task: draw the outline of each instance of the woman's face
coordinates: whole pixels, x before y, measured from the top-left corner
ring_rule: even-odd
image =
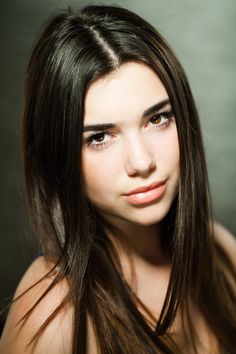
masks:
[[[88,90],[85,100],[85,109],[82,160],[86,194],[89,199],[106,219],[111,222],[124,220],[143,225],[150,225],[161,221],[168,211],[177,193],[179,177],[179,147],[175,119],[172,113],[167,92],[157,75],[145,64],[130,62],[122,65],[118,70],[94,82]]]

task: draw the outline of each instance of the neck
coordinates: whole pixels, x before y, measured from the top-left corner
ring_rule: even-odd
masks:
[[[129,279],[133,278],[133,272],[131,268],[134,268],[135,273],[139,273],[139,270],[150,273],[154,273],[159,269],[161,269],[171,263],[169,257],[164,251],[161,244],[161,224],[149,225],[147,226],[133,223],[123,220],[109,220],[109,223],[114,226],[119,234],[122,241],[127,245],[128,255],[120,245],[114,244],[117,248],[124,274]],[[111,239],[115,239],[112,235],[112,231],[107,229],[106,232],[111,235]]]

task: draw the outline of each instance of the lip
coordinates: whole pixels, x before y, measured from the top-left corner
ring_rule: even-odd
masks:
[[[150,203],[162,197],[162,196],[165,192],[166,188],[166,181],[162,181],[160,182],[155,182],[151,184],[148,186],[140,187],[131,191],[124,195],[125,200],[132,204],[133,204],[137,205]]]
[[[148,186],[140,187],[133,190],[125,194],[125,196],[127,196],[139,193],[143,193],[153,189],[157,188],[162,185],[166,183],[166,181],[162,181],[158,182],[155,182],[151,184]]]

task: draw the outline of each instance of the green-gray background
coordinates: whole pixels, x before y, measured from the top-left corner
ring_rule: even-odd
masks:
[[[117,4],[125,6],[141,15],[155,25],[168,40],[182,62],[188,75],[200,114],[207,156],[215,214],[215,218],[220,221],[236,234],[235,196],[236,184],[236,168],[235,164],[236,146],[235,136],[236,124],[236,45],[236,2],[232,0],[177,0],[147,0],[145,1],[103,1],[102,4]],[[6,303],[6,298],[12,295],[16,285],[33,256],[38,251],[27,223],[24,210],[22,206],[21,178],[20,131],[20,108],[22,79],[27,59],[29,55],[33,40],[41,24],[49,13],[55,10],[71,5],[81,6],[90,3],[102,3],[84,1],[28,0],[8,1],[1,1],[0,30],[1,45],[0,49],[1,69],[0,89],[1,139],[1,179],[0,228],[1,232],[0,245],[0,306]]]

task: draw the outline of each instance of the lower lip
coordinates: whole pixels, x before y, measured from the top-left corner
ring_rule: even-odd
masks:
[[[127,201],[132,204],[136,205],[140,205],[150,203],[160,198],[161,198],[165,191],[166,187],[166,183],[156,188],[149,190],[145,192],[129,195],[124,196],[126,201]]]

